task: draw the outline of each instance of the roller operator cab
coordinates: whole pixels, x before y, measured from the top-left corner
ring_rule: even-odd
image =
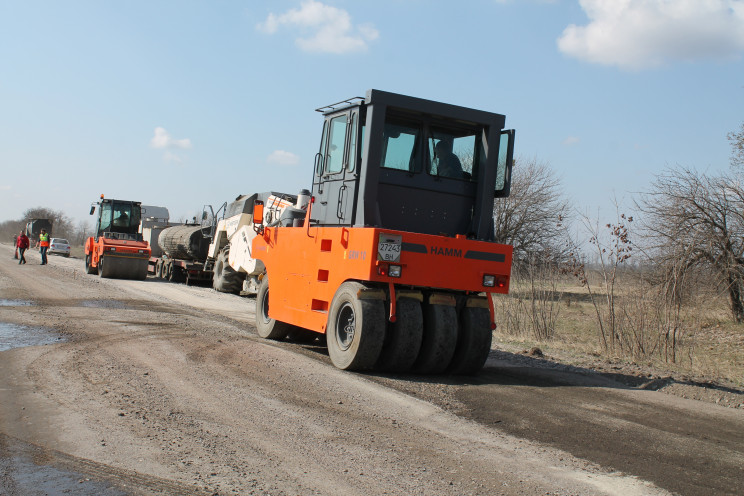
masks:
[[[493,242],[493,201],[509,194],[514,138],[514,130],[505,130],[505,116],[371,89],[364,98],[355,98],[318,109],[325,116],[319,152],[315,156],[311,196],[302,222],[263,223],[258,203],[254,209],[256,235],[252,244],[252,254],[266,266],[257,297],[257,328],[262,337],[308,339],[324,334],[332,362],[341,369],[471,374],[481,370],[490,350],[494,316],[492,293],[508,293],[513,247]]]
[[[85,245],[85,262],[86,272],[90,274],[98,274],[103,278],[146,279],[151,249],[139,231],[141,219],[141,206],[139,202],[108,199],[101,195],[100,201],[92,204],[90,214],[98,213],[95,230],[95,235],[87,239]]]

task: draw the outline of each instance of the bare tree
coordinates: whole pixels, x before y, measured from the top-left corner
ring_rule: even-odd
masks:
[[[497,242],[509,244],[514,247],[514,262],[517,269],[535,259],[534,254],[541,254],[540,260],[558,257],[566,251],[567,244],[564,242],[566,230],[562,227],[570,210],[570,204],[562,195],[560,181],[547,164],[533,160],[514,162],[510,196],[496,201],[494,205],[494,226],[495,238]]]
[[[25,223],[19,220],[7,220],[0,223],[0,239],[3,241],[12,242],[15,240],[15,236],[18,235],[19,231],[23,229]]]
[[[693,268],[708,266],[718,275],[720,283],[728,293],[731,311],[736,322],[744,322],[744,189],[736,177],[729,174],[713,176],[685,168],[675,168],[657,176],[648,192],[639,199],[639,207],[645,214],[644,224],[655,261],[671,270],[677,281],[681,281],[680,273]]]
[[[35,208],[27,209],[23,214],[22,221],[24,224],[32,219],[48,219],[52,221],[52,232],[55,237],[70,237],[74,230],[74,225],[72,221],[64,212],[42,207],[37,207]]]
[[[731,165],[734,167],[744,168],[744,124],[742,124],[741,129],[737,132],[732,132],[727,135],[727,137],[732,147]]]

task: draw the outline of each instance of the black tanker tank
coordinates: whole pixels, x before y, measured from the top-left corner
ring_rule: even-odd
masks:
[[[210,240],[205,234],[208,236],[208,230],[204,230],[201,226],[187,225],[169,227],[163,230],[158,237],[158,243],[164,254],[173,259],[191,260],[202,261],[206,259]]]

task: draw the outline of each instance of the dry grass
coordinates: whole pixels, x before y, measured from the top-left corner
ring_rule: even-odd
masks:
[[[599,299],[599,307],[595,307],[586,290],[572,278],[558,276],[560,280],[552,298],[559,303],[552,339],[537,335],[529,325],[530,317],[525,314],[525,309],[534,308],[528,301],[534,293],[530,289],[532,282],[513,281],[510,295],[495,297],[498,327],[495,337],[503,346],[512,350],[539,347],[545,352],[575,365],[587,365],[600,359],[611,363],[637,365],[671,375],[730,382],[740,386],[744,385],[744,325],[733,323],[725,295],[710,289],[689,295],[671,325],[647,286],[633,276],[626,275],[618,279],[616,288],[618,321],[618,332],[623,334],[626,346],[603,347],[596,313],[608,310],[601,297],[606,294],[596,278],[592,282]],[[671,326],[676,330],[676,341],[665,339]]]

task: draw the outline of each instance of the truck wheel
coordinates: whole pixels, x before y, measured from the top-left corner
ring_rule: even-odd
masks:
[[[218,291],[228,293],[239,294],[242,288],[242,284],[244,276],[236,271],[229,265],[228,261],[229,247],[219,253],[215,263],[213,275],[213,288]]]
[[[414,365],[414,372],[426,374],[434,374],[444,372],[452,359],[457,341],[457,313],[454,306],[435,304],[426,304],[424,308],[424,330],[423,339],[419,355]]]
[[[168,263],[168,280],[175,283],[182,282],[183,278],[183,275],[180,267],[172,263]]]
[[[259,287],[256,299],[256,326],[258,335],[263,338],[275,340],[280,340],[286,337],[293,327],[289,324],[273,319],[269,317],[269,291],[268,276],[264,276]]]
[[[91,264],[91,255],[86,255],[85,260],[85,269],[87,274],[91,274],[95,275],[98,271],[97,267],[92,267]]]
[[[396,323],[388,322],[382,351],[375,368],[381,371],[398,372],[404,372],[410,369],[417,359],[422,342],[423,334],[423,316],[421,305],[417,300],[409,298],[402,298],[397,300]]]
[[[170,280],[170,276],[172,269],[172,265],[167,261],[163,261],[161,272],[162,278],[166,280]]]
[[[163,265],[162,260],[159,259],[156,263],[155,270],[155,277],[159,279],[162,279],[162,273]]]
[[[458,337],[454,355],[450,364],[448,372],[455,374],[462,374],[469,375],[474,374],[481,370],[490,352],[492,339],[492,332],[490,326],[490,314],[488,309],[466,307],[461,310]]]
[[[345,282],[338,289],[332,301],[329,313],[326,337],[329,354],[332,362],[337,368],[345,370],[362,370],[372,368],[377,361],[381,351],[385,335],[385,310],[383,301],[375,299],[360,299],[359,295],[364,286],[356,282]]]

